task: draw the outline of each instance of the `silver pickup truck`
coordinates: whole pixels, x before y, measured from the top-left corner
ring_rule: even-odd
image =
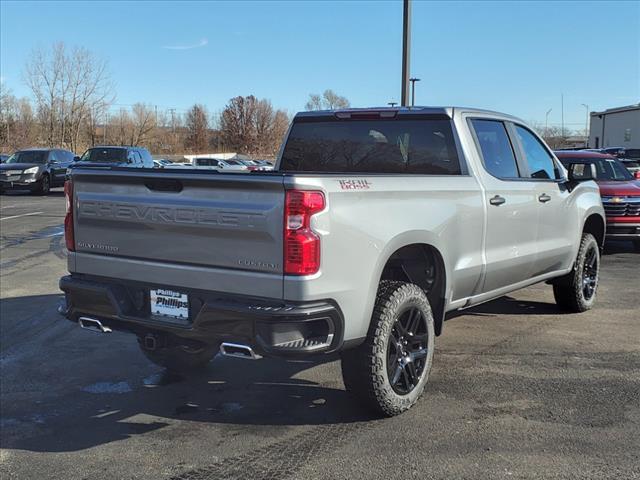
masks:
[[[573,163],[566,170],[540,138],[519,119],[494,112],[451,107],[433,108],[358,109],[300,113],[295,116],[273,172],[234,174],[182,169],[75,168],[65,188],[68,208],[65,223],[69,275],[62,278],[59,285],[66,294],[66,317],[86,328],[102,332],[121,330],[137,335],[141,349],[153,362],[174,370],[190,370],[207,364],[218,353],[253,359],[263,356],[296,357],[340,352],[345,387],[367,405],[385,415],[395,415],[411,407],[423,392],[432,363],[435,337],[441,334],[446,312],[467,308],[539,282],[550,283],[559,307],[577,313],[592,308],[596,295],[601,248],[605,234],[605,216],[591,166]]]

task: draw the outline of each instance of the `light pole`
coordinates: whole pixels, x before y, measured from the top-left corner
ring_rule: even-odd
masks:
[[[411,95],[412,97],[411,106],[414,106],[415,104],[415,83],[421,80],[418,78],[413,77],[408,80],[411,82]]]
[[[552,109],[551,107],[546,113],[545,118],[545,135],[548,135],[548,119],[550,112],[551,114]]]
[[[589,106],[586,104],[580,104],[586,108],[586,113],[585,132],[585,147],[588,147],[589,133]]]
[[[386,103],[391,107],[395,107],[393,106],[397,105],[397,102],[390,102]]]
[[[409,93],[410,61],[410,51],[411,29],[411,0],[403,0],[403,43],[402,66],[402,77],[401,106],[407,106]]]
[[[561,97],[561,136],[563,139],[563,145],[564,143],[564,134],[565,130],[564,125],[564,96],[562,92]]]

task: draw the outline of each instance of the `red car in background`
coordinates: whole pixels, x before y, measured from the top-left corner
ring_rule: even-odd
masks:
[[[618,159],[611,155],[586,151],[556,151],[556,156],[567,168],[570,163],[588,163],[596,165],[596,181],[599,186],[607,220],[606,237],[610,239],[632,240],[635,246],[636,251],[640,251],[640,184]]]

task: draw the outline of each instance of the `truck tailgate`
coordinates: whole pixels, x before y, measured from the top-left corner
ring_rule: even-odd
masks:
[[[124,170],[102,171],[79,169],[73,173],[75,211],[76,271],[84,271],[83,262],[91,263],[92,274],[108,276],[108,272],[95,271],[97,255],[103,260],[111,257],[114,265],[129,261],[131,266],[130,280],[146,280],[137,275],[135,266],[145,261],[161,274],[163,266],[170,267],[156,282],[171,285],[180,268],[217,272],[218,291],[227,291],[220,270],[230,271],[230,284],[235,273],[246,279],[252,272],[282,279],[284,189],[282,177],[276,175],[212,174],[208,172],[157,172]],[[211,283],[200,277],[201,284],[211,288]]]

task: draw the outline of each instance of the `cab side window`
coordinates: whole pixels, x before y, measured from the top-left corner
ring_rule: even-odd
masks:
[[[56,156],[56,151],[54,150],[52,150],[49,152],[48,161],[52,163],[56,163],[60,161],[60,159],[57,154]]]
[[[478,119],[471,120],[481,151],[485,168],[492,176],[501,179],[512,179],[519,178],[520,175],[513,148],[510,141],[505,125],[502,121]]]
[[[529,170],[529,174],[530,178],[539,179],[560,179],[560,172],[555,164],[551,155],[538,139],[527,129],[519,125],[515,125],[515,129],[523,151],[525,155],[525,160]]]

